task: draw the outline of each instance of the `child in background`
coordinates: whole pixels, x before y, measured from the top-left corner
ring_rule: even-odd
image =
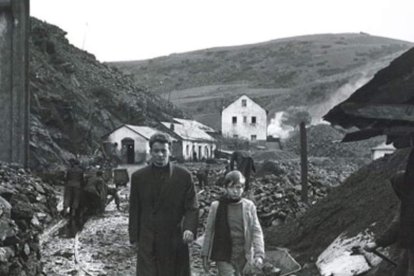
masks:
[[[242,197],[245,183],[245,179],[241,172],[234,170],[226,174],[224,181],[225,195],[218,201],[214,201],[211,205],[207,221],[205,236],[201,254],[205,271],[209,272],[209,260],[216,261],[219,276],[241,276],[247,263],[260,268],[262,266],[264,257],[264,246],[263,233],[257,216],[256,207],[253,202]]]

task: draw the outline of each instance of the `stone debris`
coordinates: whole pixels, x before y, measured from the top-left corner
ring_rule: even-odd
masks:
[[[308,173],[308,185],[309,205],[305,204],[301,201],[301,190],[300,161],[296,159],[290,160],[266,161],[258,162],[258,169],[256,174],[251,181],[251,191],[245,195],[256,203],[259,218],[263,227],[279,225],[288,220],[294,219],[300,216],[312,205],[326,196],[331,188],[339,185],[353,172],[357,169],[357,165],[350,163],[345,166],[339,166],[335,162],[319,158],[316,159],[310,159]],[[198,187],[199,191],[200,215],[202,226],[200,231],[204,231],[204,225],[211,202],[220,198],[223,193],[223,189],[213,183],[220,183],[219,179],[223,177],[224,171],[223,165],[217,165],[210,170],[209,177],[209,185],[202,190]],[[197,165],[189,165],[190,170],[195,174]]]
[[[51,223],[54,217],[58,216],[56,207],[57,203],[54,190],[49,185],[44,183],[40,178],[35,177],[29,172],[15,164],[0,163],[0,275],[41,275],[43,270],[42,267],[39,245],[39,236],[47,225]]]

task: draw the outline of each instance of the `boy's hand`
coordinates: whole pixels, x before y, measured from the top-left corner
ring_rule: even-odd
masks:
[[[185,230],[183,234],[183,240],[185,243],[189,243],[193,241],[194,239],[194,233],[193,235],[192,231],[188,230]]]
[[[209,265],[208,257],[206,256],[202,256],[202,264],[205,272],[208,273],[210,268],[210,263]]]

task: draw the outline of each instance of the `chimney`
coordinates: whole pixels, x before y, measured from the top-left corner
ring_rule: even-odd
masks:
[[[174,123],[171,123],[170,126],[170,130],[174,131]]]

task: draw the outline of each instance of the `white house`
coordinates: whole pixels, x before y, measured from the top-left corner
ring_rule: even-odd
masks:
[[[189,120],[174,118],[174,122],[162,122],[163,125],[176,135],[177,141],[173,143],[173,155],[187,161],[192,160],[199,160],[206,159],[214,157],[214,151],[217,147],[216,140],[204,131],[211,130],[214,132],[214,130],[198,122],[193,120]]]
[[[391,144],[387,144],[383,143],[371,149],[371,154],[372,160],[375,160],[380,158],[386,155],[387,154],[391,154],[395,151],[395,147]]]
[[[221,121],[222,135],[226,137],[247,139],[253,141],[260,140],[265,141],[267,137],[267,111],[247,96],[243,95],[222,110]]]
[[[108,133],[103,137],[104,143],[110,143],[116,146],[116,152],[119,158],[125,163],[131,164],[144,162],[148,160],[150,156],[149,149],[149,139],[154,133],[159,132],[159,130],[146,126],[138,126],[125,124]]]

